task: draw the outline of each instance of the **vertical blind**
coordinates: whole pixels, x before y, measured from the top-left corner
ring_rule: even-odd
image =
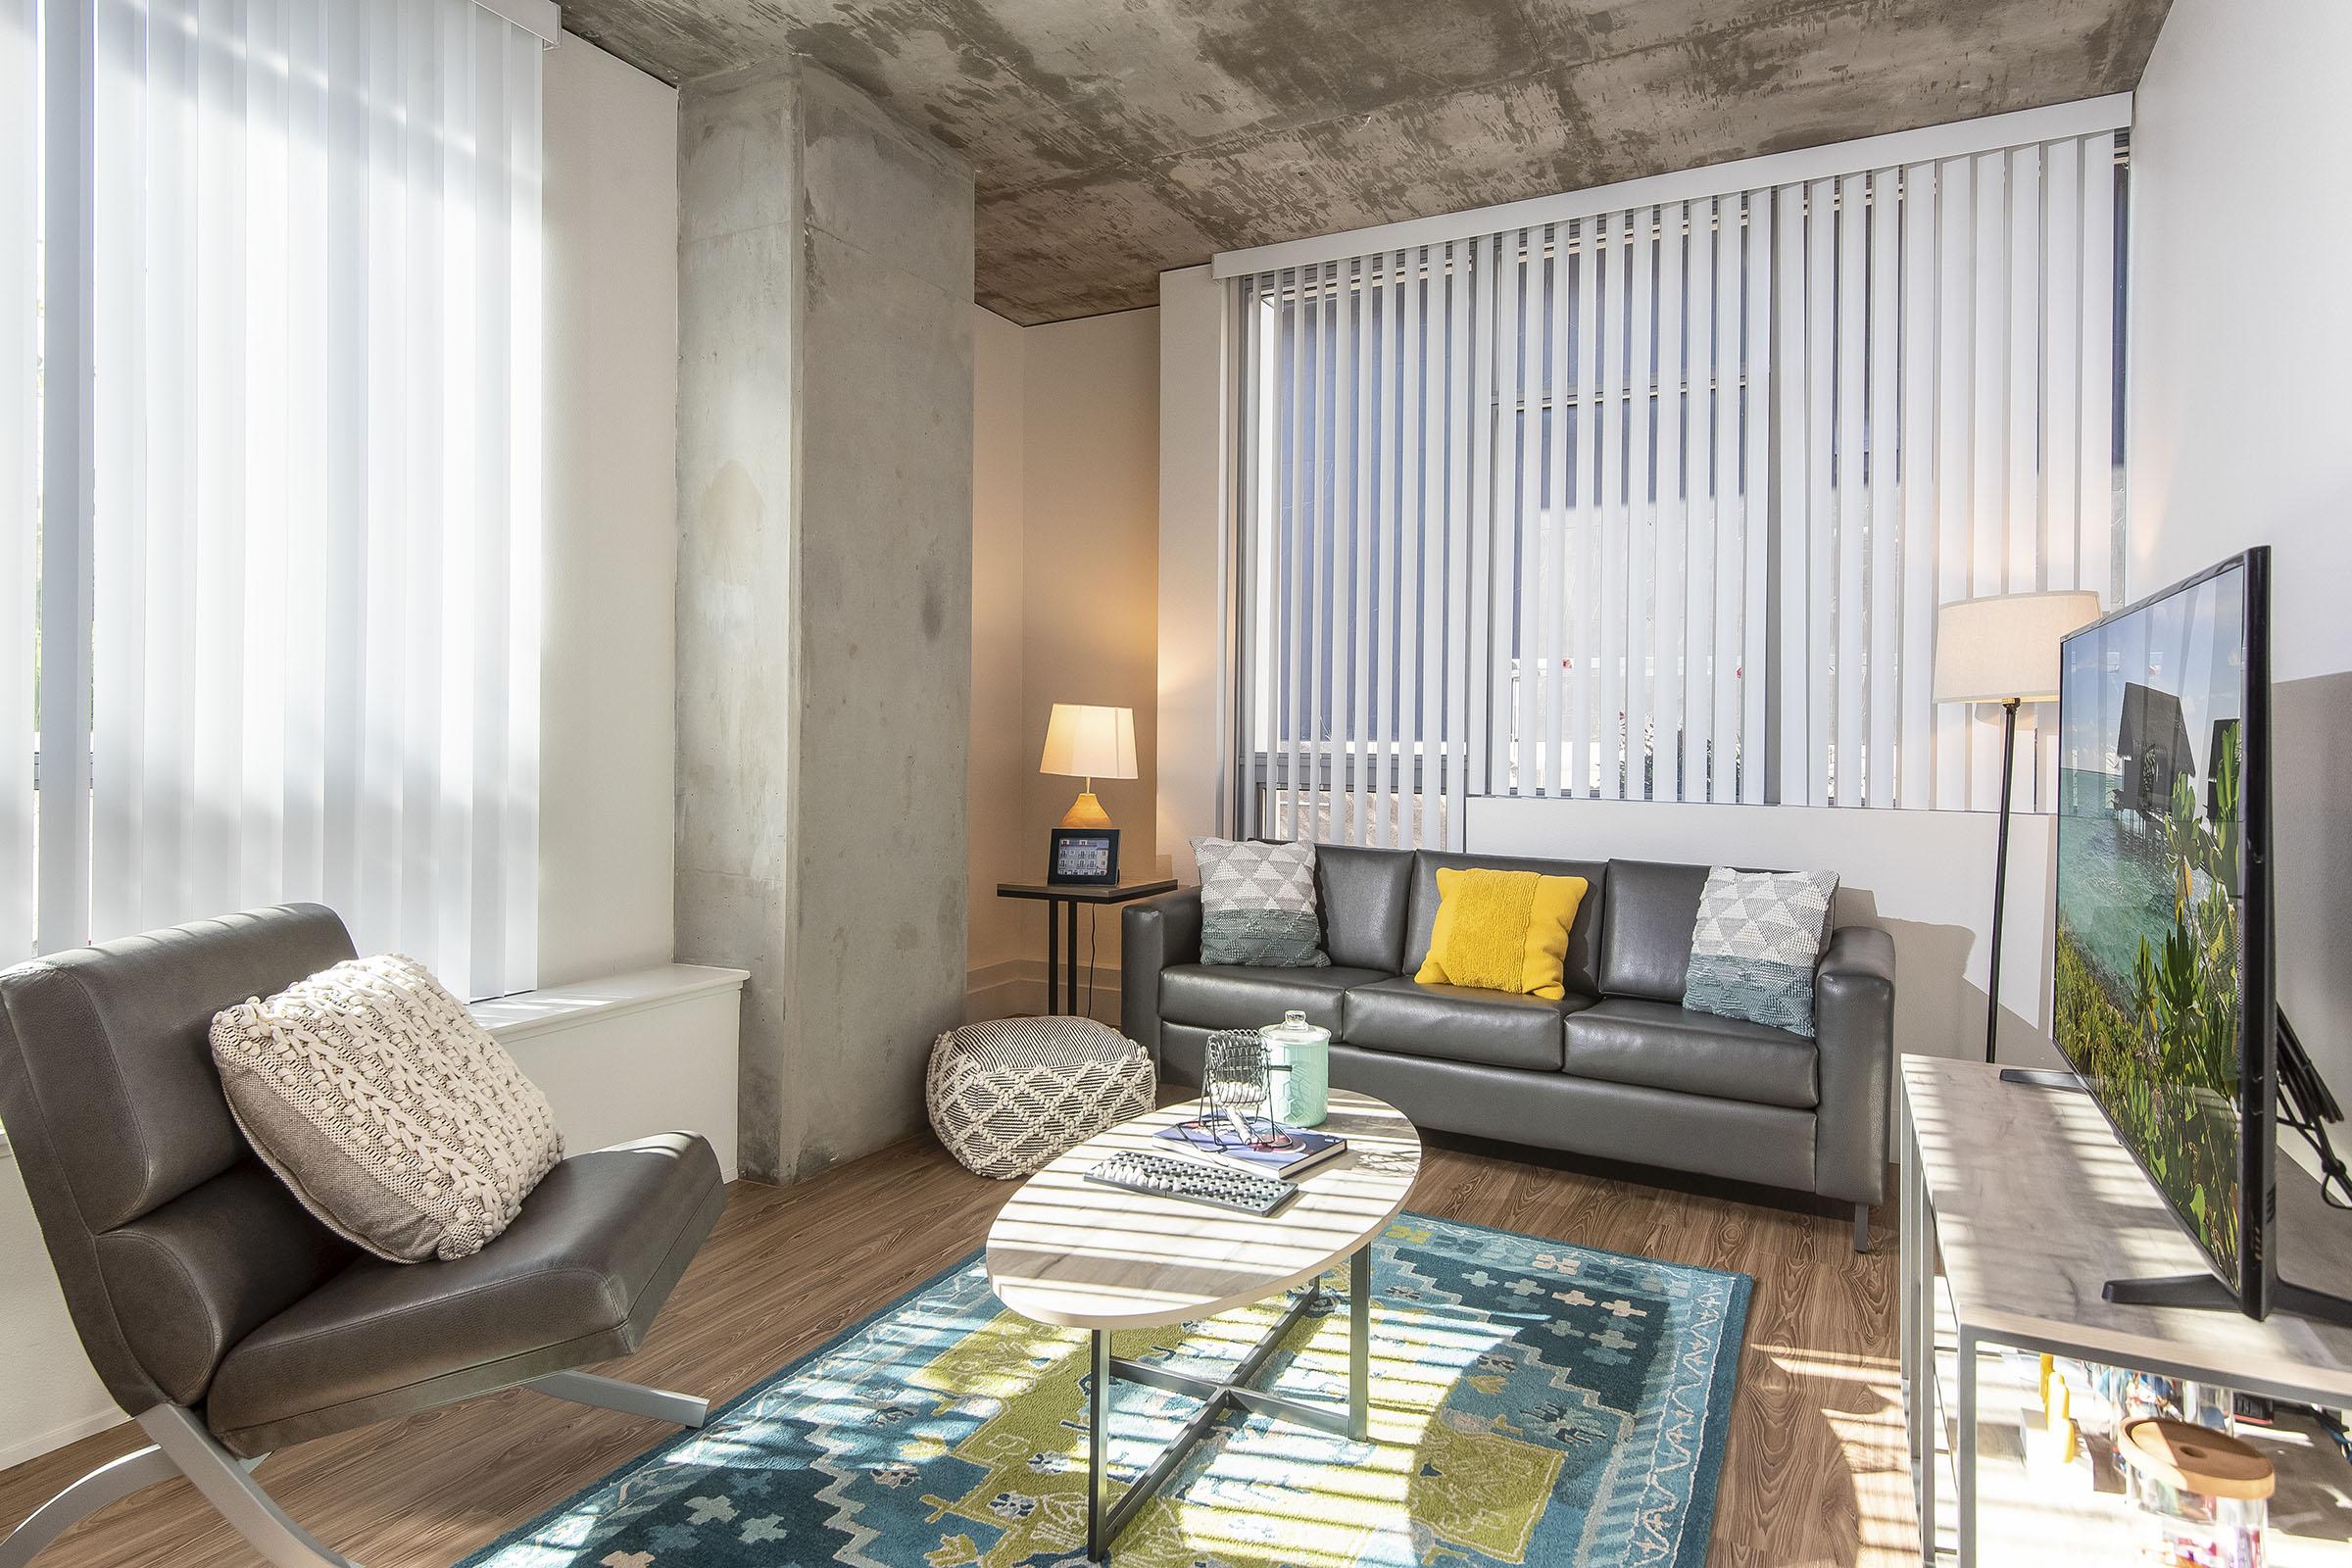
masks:
[[[1989,809],[1998,795],[1996,719],[1930,703],[1935,610],[1948,600],[2044,587],[2117,592],[2117,136],[2103,132],[1518,227],[1480,237],[1237,276],[1242,691],[1235,746],[1243,832],[1372,843],[1459,844],[1466,799],[1492,795]],[[2030,808],[2054,785],[2049,738],[2028,734],[2018,780]]]
[[[30,953],[35,929],[35,670],[24,652],[32,648],[36,615],[39,444],[38,396],[38,61],[34,31],[34,0],[0,0],[0,964]]]
[[[43,624],[44,654],[86,637],[88,695],[50,719],[89,716],[60,751],[90,758],[85,833],[71,832],[70,769],[44,769],[43,867],[71,857],[86,908],[44,889],[39,943],[46,948],[283,899],[317,898],[341,911],[362,949],[406,951],[469,997],[528,988],[535,976],[540,525],[540,36],[470,0],[100,0],[88,13],[86,106],[50,105],[52,134],[80,108],[88,136],[86,509],[53,505],[40,526],[50,571],[80,557],[90,584],[87,625]]]

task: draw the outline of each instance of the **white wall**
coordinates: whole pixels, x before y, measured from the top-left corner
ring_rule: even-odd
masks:
[[[547,515],[542,717],[541,973],[543,985],[667,961],[671,955],[672,725],[671,697],[676,294],[675,91],[569,36],[545,56],[546,188]],[[74,1334],[12,1156],[0,1158],[0,1468],[123,1419],[93,1375]]]
[[[1157,836],[1182,880],[1199,880],[1189,839],[1216,833],[1222,749],[1220,731],[1229,667],[1220,611],[1229,591],[1224,539],[1226,519],[1224,391],[1229,377],[1226,288],[1202,266],[1160,273],[1159,531],[1157,729],[1161,738]]]
[[[2274,801],[2281,1003],[2339,1095],[2352,1093],[2352,968],[2342,951],[2352,920],[2352,828],[2342,805],[2343,780],[2352,776],[2352,619],[2342,605],[2352,574],[2352,307],[2344,258],[2352,253],[2352,202],[2345,199],[2352,136],[2343,62],[2352,58],[2352,7],[2339,0],[2175,0],[2134,101],[2127,431],[2131,466],[2131,593],[2141,596],[2253,543],[2274,547]]]
[[[568,37],[545,56],[546,505],[545,650],[542,668],[540,982],[547,985],[667,961],[673,954],[675,441],[677,352],[677,92],[579,39]]]
[[[1159,613],[1159,312],[1147,309],[1019,329],[982,311],[975,344],[974,735],[971,767],[970,1015],[1035,1010],[1041,1002],[1044,926],[1039,905],[997,899],[995,882],[1042,878],[1051,830],[1083,785],[1036,772],[1051,706],[1060,702],[1130,707],[1137,716],[1138,779],[1095,781],[1097,795],[1121,832],[1121,874],[1131,881],[1162,872],[1168,848],[1157,832]],[[1096,1013],[1116,1016],[1118,911],[1104,908],[1091,921],[1081,915],[1081,937],[1096,970]]]

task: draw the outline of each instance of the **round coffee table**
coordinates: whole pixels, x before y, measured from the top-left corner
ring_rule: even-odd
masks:
[[[1421,1164],[1419,1136],[1401,1112],[1372,1097],[1334,1089],[1324,1130],[1347,1138],[1348,1151],[1298,1178],[1298,1195],[1265,1217],[1091,1182],[1086,1171],[1116,1152],[1183,1153],[1154,1133],[1201,1113],[1199,1103],[1172,1105],[1120,1124],[1073,1148],[1029,1178],[1001,1211],[989,1233],[986,1265],[993,1290],[1006,1307],[1034,1321],[1091,1331],[1088,1557],[1101,1561],[1125,1522],[1159,1489],[1226,1408],[1239,1408],[1362,1441],[1368,1431],[1370,1244],[1400,1211]],[[1267,1336],[1219,1383],[1111,1356],[1111,1331],[1164,1326],[1250,1304],[1301,1284],[1306,1286]],[[1250,1386],[1289,1330],[1320,1301],[1318,1280],[1343,1257],[1349,1261],[1349,1395],[1345,1408],[1274,1396]],[[1106,1506],[1106,1439],[1111,1386],[1120,1378],[1200,1398],[1204,1403],[1171,1445],[1111,1508]]]

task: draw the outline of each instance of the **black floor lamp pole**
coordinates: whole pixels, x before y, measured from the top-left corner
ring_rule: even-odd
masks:
[[[1999,1004],[1998,1000],[2008,841],[2011,809],[2016,720],[2021,699],[2011,698],[2003,704],[2003,739],[1999,810],[1996,838],[1996,862],[1989,943],[1988,1003],[1984,1059],[1988,1064],[1995,1061]]]

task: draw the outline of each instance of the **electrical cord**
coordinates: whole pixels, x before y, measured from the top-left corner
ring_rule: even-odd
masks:
[[[2334,1152],[2326,1123],[2343,1120],[2343,1111],[2317,1070],[2292,1024],[2281,1007],[2277,1013],[2278,1047],[2276,1054],[2277,1121],[2302,1135],[2317,1155],[2321,1168],[2321,1190],[2324,1200],[2337,1209],[2352,1209],[2352,1171]]]
[[[1096,981],[1096,961],[1099,955],[1099,935],[1097,920],[1100,911],[1098,906],[1090,905],[1088,908],[1088,956],[1087,959],[1084,1015],[1091,1019],[1094,1015]]]
[[[2278,1122],[2302,1135],[2317,1156],[2321,1169],[2320,1185],[2324,1200],[2330,1206],[2342,1210],[2352,1210],[2352,1170],[2334,1151],[2326,1126],[2315,1117],[2304,1114],[2291,1097],[2282,1092],[2278,1098]]]

